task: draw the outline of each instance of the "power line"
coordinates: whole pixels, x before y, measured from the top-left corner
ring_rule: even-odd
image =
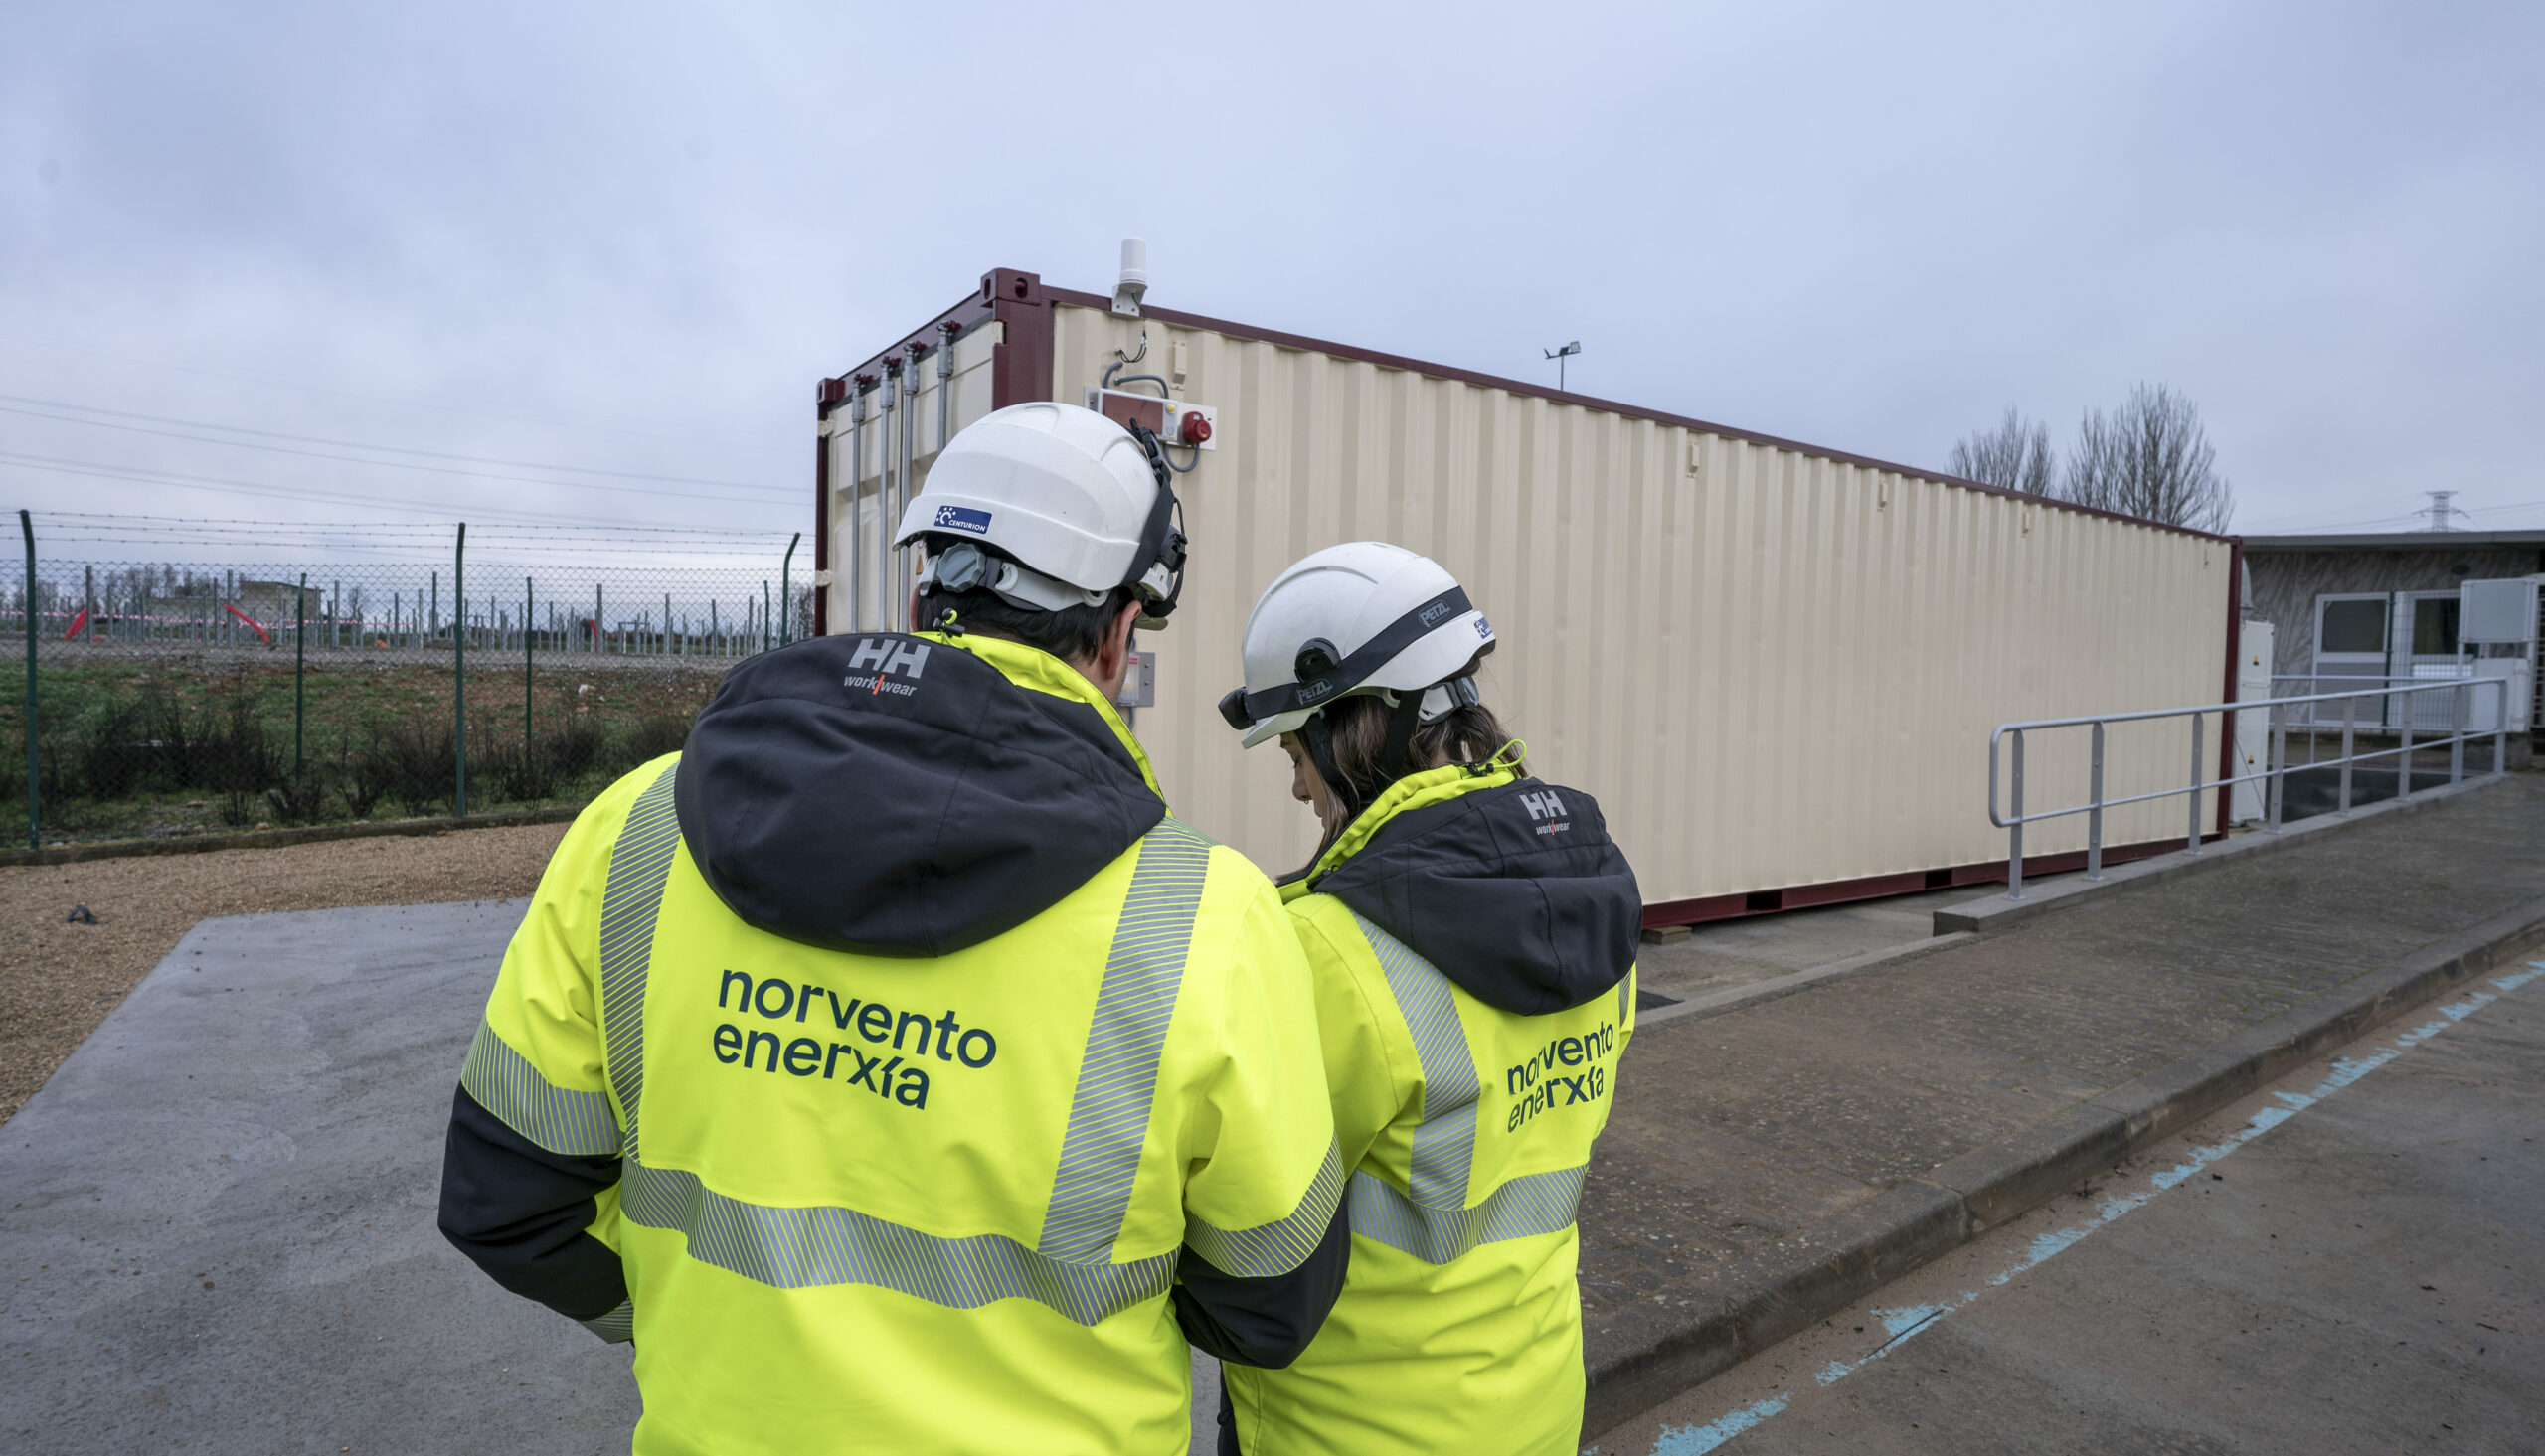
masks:
[[[243,519],[214,521],[140,514],[39,510],[33,514],[45,519],[116,524],[136,522],[146,529],[161,526],[261,535],[271,531],[344,529],[369,533],[399,532],[424,534],[445,532],[449,526],[400,522],[346,523],[339,528],[326,523],[269,521]],[[583,527],[592,533],[641,533],[689,536],[783,537],[790,533],[784,528],[756,529],[715,527],[652,526],[627,523],[594,523]],[[510,529],[498,522],[486,529],[495,533]]]
[[[0,410],[104,428],[133,428],[101,420],[43,413],[40,409],[14,408],[11,404],[41,406],[193,429],[205,429],[303,443],[458,462],[606,476],[664,483],[707,485],[745,489],[772,489],[761,484],[705,478],[666,475],[453,453],[358,441],[341,440],[185,419],[2,394]],[[237,446],[243,442],[180,434],[166,436]],[[141,433],[166,434],[157,430],[136,430]]]
[[[2334,521],[2306,518],[2244,525],[2237,528],[2241,533],[2272,532],[2333,531],[2356,527],[2398,523],[2415,519],[2410,514],[2404,515]]]
[[[453,537],[452,525],[424,526],[417,523],[282,525],[267,523],[183,522],[157,518],[130,520],[99,515],[36,512],[35,519],[44,543],[117,544],[152,549],[184,545],[235,551],[396,551],[445,553]],[[601,528],[567,535],[554,527],[526,527],[494,523],[479,525],[484,543],[498,551],[536,556],[631,554],[658,557],[670,554],[740,560],[771,556],[781,552],[789,533],[662,529],[643,533]]]
[[[125,468],[0,451],[0,462],[57,473],[116,479],[188,489],[218,489],[242,495],[284,500],[321,502],[456,519],[449,503],[414,504],[378,497],[149,470],[143,467]],[[470,506],[466,513],[472,517],[525,523],[581,527],[592,524],[589,518],[484,506]]]
[[[395,460],[376,460],[243,440],[227,440],[131,425],[50,414],[0,404],[0,411],[171,438],[374,467],[385,467],[454,476],[466,479],[535,484],[554,487],[712,500],[729,500],[733,497],[594,481],[557,480]],[[764,492],[782,492],[784,487],[737,485],[736,489]]]
[[[246,371],[180,364],[122,353],[14,335],[0,335],[11,342],[181,372],[237,380],[272,388],[287,389],[408,407],[519,420],[627,436],[776,453],[781,447],[630,429],[622,427],[582,422],[565,415],[444,404],[313,385]]]
[[[2324,522],[2319,518],[2285,518],[2238,528],[2244,532],[2326,532],[2358,527],[2398,524],[2423,519],[2429,512],[2420,511],[2395,515]],[[2453,514],[2460,516],[2475,516],[2522,510],[2545,508],[2545,499],[2474,508],[2452,507]]]

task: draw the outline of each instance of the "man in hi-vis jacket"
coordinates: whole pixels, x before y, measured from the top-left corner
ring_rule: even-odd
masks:
[[[439,1220],[447,1237],[503,1285],[635,1348],[638,1452],[1184,1452],[1189,1439],[1189,1345],[1238,1363],[1278,1367],[1305,1348],[1339,1289],[1350,1242],[1307,968],[1276,891],[1249,862],[1170,818],[1143,754],[1113,708],[1137,625],[1162,626],[1179,593],[1185,541],[1160,450],[1100,415],[1059,404],[997,410],[950,441],[900,526],[928,554],[913,617],[926,631],[819,637],[754,658],[731,672],[678,754],[644,765],[601,794],[567,833],[505,957],[454,1096]]]

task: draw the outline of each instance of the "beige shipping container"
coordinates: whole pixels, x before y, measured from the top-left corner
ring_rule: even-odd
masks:
[[[1156,657],[1154,706],[1137,709],[1135,726],[1177,815],[1278,874],[1299,866],[1316,842],[1313,818],[1289,797],[1287,759],[1271,745],[1244,754],[1214,705],[1240,678],[1239,639],[1256,596],[1291,561],[1338,541],[1383,539],[1432,556],[1458,577],[1501,639],[1479,678],[1485,700],[1526,743],[1534,771],[1594,794],[1635,869],[1654,925],[2005,878],[2007,838],[1988,821],[1988,737],[2002,722],[2216,703],[2231,682],[2238,559],[2234,540],[2077,508],[1701,421],[1149,306],[1125,316],[1106,297],[1045,287],[1035,275],[999,269],[970,299],[822,389],[817,631],[890,628],[880,597],[906,598],[912,563],[879,559],[878,490],[889,468],[895,508],[922,482],[944,429],[1030,398],[1081,403],[1119,358],[1217,416],[1212,445],[1176,483],[1192,545],[1181,605],[1171,627],[1140,639]],[[2110,796],[2183,785],[2193,762],[2188,723],[2114,727],[2105,768]],[[2031,734],[2026,793],[2034,810],[2084,802],[2087,730]],[[2111,811],[2104,832],[2109,860],[2181,847],[2190,804],[2178,797]],[[2083,860],[2083,816],[2032,826],[2025,840],[2027,875],[2066,869]],[[2220,772],[2219,724],[2207,721],[2205,771]],[[2214,792],[2197,822],[2220,828]]]

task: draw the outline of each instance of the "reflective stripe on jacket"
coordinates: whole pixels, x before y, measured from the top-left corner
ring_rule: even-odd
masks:
[[[618,1251],[628,1301],[594,1325],[633,1333],[643,1408],[637,1453],[786,1451],[1183,1452],[1189,1437],[1189,1353],[1167,1298],[1183,1248],[1240,1277],[1294,1270],[1327,1231],[1345,1180],[1326,1105],[1297,1093],[1321,1075],[1312,1003],[1297,941],[1272,887],[1241,857],[1164,818],[1047,909],[946,955],[890,955],[821,948],[758,927],[730,909],[683,842],[676,755],[631,773],[585,812],[561,846],[503,966],[463,1075],[463,1092],[513,1134],[557,1156],[616,1158],[619,1182],[596,1199],[589,1234]],[[959,645],[1018,680],[1020,648],[976,641]]]
[[[1322,1452],[1552,1456],[1577,1448],[1584,1393],[1575,1213],[1594,1145],[1606,1123],[1635,1013],[1631,957],[1609,932],[1571,950],[1590,959],[1620,958],[1586,1001],[1531,1015],[1494,1006],[1407,944],[1421,929],[1401,922],[1402,938],[1331,893],[1307,892],[1306,883],[1284,887],[1316,986],[1321,1038],[1341,1148],[1353,1167],[1348,1190],[1354,1252],[1343,1292],[1318,1337],[1288,1370],[1226,1372],[1246,1456]],[[1512,799],[1512,817],[1529,812],[1516,796],[1546,792],[1533,782],[1448,768],[1414,776],[1392,788],[1317,867],[1323,876],[1384,835],[1389,820],[1484,793]],[[1563,822],[1606,841],[1587,796],[1560,791],[1589,812]],[[1412,853],[1417,863],[1439,865],[1447,852],[1439,840]],[[1634,907],[1630,875],[1605,894]]]

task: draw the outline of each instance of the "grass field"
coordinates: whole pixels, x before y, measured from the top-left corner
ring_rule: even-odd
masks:
[[[269,665],[234,656],[47,662],[39,670],[39,767],[45,843],[180,835],[261,825],[326,822],[451,812],[456,790],[455,676],[448,668],[356,657],[306,671],[295,732],[294,672],[289,661]],[[467,678],[467,802],[471,811],[577,805],[624,770],[678,746],[720,678],[714,671],[628,671],[568,659],[557,668],[539,667],[525,725],[525,675],[520,666],[471,668]],[[0,708],[0,841],[23,842],[27,763],[24,704],[15,693]]]

